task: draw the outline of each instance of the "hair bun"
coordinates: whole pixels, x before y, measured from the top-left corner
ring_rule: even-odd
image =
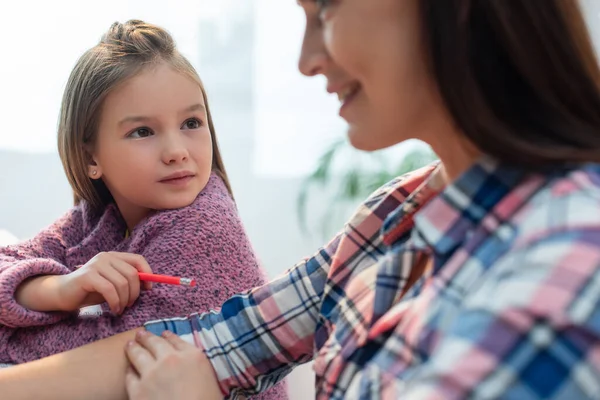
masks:
[[[169,54],[175,50],[175,44],[173,39],[169,33],[163,29],[154,25],[146,23],[140,20],[130,20],[124,23],[115,22],[103,36],[101,40],[102,44],[119,47],[123,55],[155,53]]]

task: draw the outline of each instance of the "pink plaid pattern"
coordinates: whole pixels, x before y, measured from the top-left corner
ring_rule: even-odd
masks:
[[[545,174],[533,174],[484,158],[450,186],[442,188],[441,165],[435,164],[401,177],[380,189],[364,203],[338,236],[313,256],[301,262],[273,282],[227,300],[220,311],[150,322],[147,329],[158,334],[166,328],[184,337],[195,337],[213,364],[223,390],[230,398],[262,392],[283,377],[296,365],[314,359],[318,399],[453,399],[476,398],[556,399],[600,399],[600,166],[588,165],[559,169]],[[422,272],[408,289],[405,285],[417,267]]]

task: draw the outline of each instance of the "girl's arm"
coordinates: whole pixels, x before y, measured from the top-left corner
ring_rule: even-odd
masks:
[[[72,271],[66,266],[66,255],[67,243],[74,238],[82,236],[83,225],[81,208],[74,208],[49,227],[44,230],[32,239],[13,246],[0,247],[0,324],[9,327],[24,327],[46,325],[58,322],[70,314],[66,313],[33,311],[21,305],[45,301],[43,291],[37,290],[32,291],[25,288],[30,284],[36,286],[41,281],[30,278],[46,275],[58,275],[67,274]]]

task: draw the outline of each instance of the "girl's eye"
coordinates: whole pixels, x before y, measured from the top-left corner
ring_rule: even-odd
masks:
[[[128,136],[131,138],[144,138],[152,135],[152,132],[147,128],[138,128],[130,133]]]
[[[202,125],[201,121],[195,118],[191,118],[191,119],[186,120],[183,125],[183,128],[188,129],[197,129],[201,127]]]

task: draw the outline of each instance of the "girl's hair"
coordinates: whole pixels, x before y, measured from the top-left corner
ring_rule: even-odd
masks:
[[[96,46],[85,52],[76,64],[68,80],[64,93],[59,120],[58,137],[58,150],[66,174],[74,193],[74,201],[76,205],[84,199],[96,210],[101,210],[114,199],[101,179],[93,180],[88,177],[88,167],[91,160],[91,151],[94,147],[103,103],[108,94],[120,84],[134,76],[146,68],[163,62],[197,82],[201,89],[206,109],[211,136],[213,153],[212,170],[222,178],[230,194],[232,193],[220,152],[205,90],[199,76],[188,60],[177,51],[174,41],[170,34],[161,28],[138,20],[131,20],[125,23],[114,23]]]
[[[535,169],[569,163],[600,162],[600,73],[592,44],[577,0],[421,0],[421,13],[430,67],[446,105],[459,129],[481,150],[503,161]]]

